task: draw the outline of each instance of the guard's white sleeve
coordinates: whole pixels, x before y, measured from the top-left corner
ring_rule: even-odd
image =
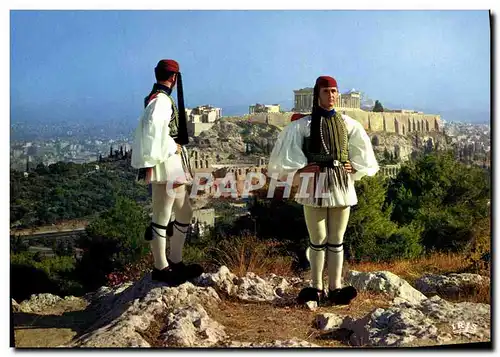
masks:
[[[363,127],[362,124],[351,118],[346,115],[342,115],[342,116],[346,122],[348,128],[349,142],[349,159],[352,166],[357,172],[353,175],[354,180],[359,180],[365,176],[374,176],[379,170],[379,166],[374,153],[370,138]]]
[[[177,152],[177,146],[174,140],[169,134],[169,124],[172,114],[172,104],[170,98],[160,93],[156,98],[151,101],[145,109],[135,132],[135,139],[132,148],[131,166],[135,168],[152,167],[166,160]]]
[[[302,149],[304,138],[304,121],[301,119],[292,122],[285,127],[280,133],[270,155],[268,166],[268,175],[272,178],[272,174],[277,172],[280,179],[286,178],[287,175],[291,173],[295,174],[296,171],[307,166],[307,159]]]

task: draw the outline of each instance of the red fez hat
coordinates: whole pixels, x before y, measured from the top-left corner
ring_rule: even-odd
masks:
[[[164,59],[159,61],[156,68],[159,69],[164,70],[162,71],[174,72],[178,73],[179,71],[179,65],[176,61],[169,59]]]
[[[331,87],[336,87],[337,89],[337,83],[335,79],[331,77],[327,76],[319,76],[316,81],[316,85],[318,88]]]

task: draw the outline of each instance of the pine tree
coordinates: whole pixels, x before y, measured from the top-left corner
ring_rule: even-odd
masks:
[[[398,228],[397,224],[391,221],[392,206],[386,205],[387,180],[380,176],[366,177],[355,183],[358,196],[358,203],[351,211],[348,227],[345,236],[345,244],[350,256],[356,260],[389,260],[396,256],[407,258],[416,256],[421,253],[421,247],[418,242],[418,232],[413,227],[404,231]]]
[[[470,237],[471,230],[476,224],[477,220],[483,218],[488,215],[487,200],[490,196],[490,187],[488,174],[480,168],[468,167],[455,159],[452,151],[448,153],[441,152],[423,155],[410,165],[403,166],[397,177],[391,181],[388,192],[388,202],[394,207],[391,218],[400,225],[417,224],[423,227],[422,242],[429,249],[455,249],[463,248]]]
[[[377,100],[376,99],[375,104],[372,111],[375,112],[384,112],[384,109],[381,103],[379,103],[381,102]]]

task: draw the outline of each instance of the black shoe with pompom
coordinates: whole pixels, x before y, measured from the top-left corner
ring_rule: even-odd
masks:
[[[328,301],[334,305],[348,305],[357,295],[357,291],[355,288],[351,286],[347,286],[339,289],[329,290],[328,295]]]
[[[165,283],[169,285],[170,286],[177,286],[185,282],[185,281],[182,276],[173,270],[171,266],[165,267],[167,268],[161,269],[153,268],[151,275],[152,275],[152,280],[153,280]]]
[[[179,274],[185,281],[189,281],[197,278],[205,272],[202,266],[198,264],[185,264],[184,262],[174,263],[168,260],[169,265],[172,269],[174,273]]]
[[[323,300],[324,296],[324,292],[321,290],[311,287],[306,287],[300,291],[298,296],[297,299],[298,304],[304,304],[310,301],[315,301],[318,305],[319,307],[320,302]]]

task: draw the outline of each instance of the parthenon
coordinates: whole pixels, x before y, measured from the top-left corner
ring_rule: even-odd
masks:
[[[291,111],[298,112],[310,112],[312,108],[313,98],[313,88],[302,88],[304,89],[294,90],[294,107]],[[334,107],[341,108],[354,108],[359,109],[361,104],[360,97],[360,92],[353,89],[345,93],[339,93],[337,101]]]

